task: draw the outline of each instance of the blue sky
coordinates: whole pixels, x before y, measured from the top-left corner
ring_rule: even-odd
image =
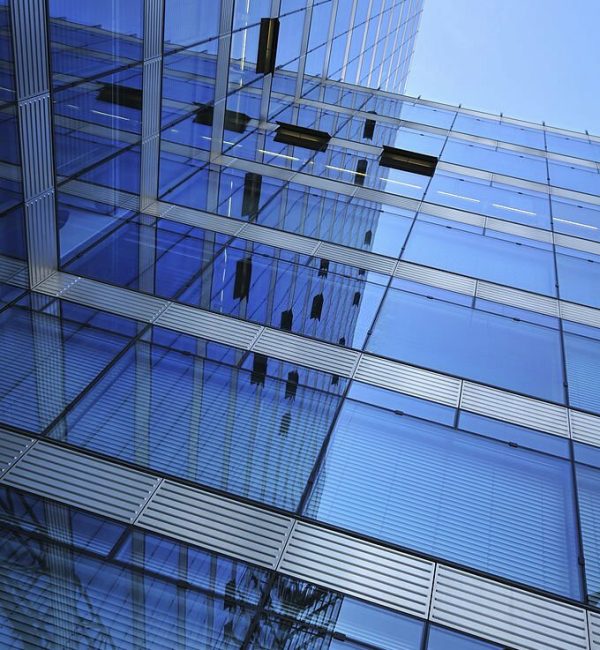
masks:
[[[600,0],[425,0],[422,21],[406,89],[407,94],[496,113],[570,129],[600,134]]]

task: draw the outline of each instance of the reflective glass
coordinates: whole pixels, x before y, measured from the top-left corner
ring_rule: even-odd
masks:
[[[600,606],[600,536],[598,526],[600,518],[600,472],[599,468],[577,463],[576,469],[581,529],[586,566],[586,577],[589,603],[596,607]]]
[[[126,353],[50,433],[51,437],[169,474],[183,477],[260,501],[292,509],[297,506],[339,401],[335,395],[315,390],[306,385],[304,372],[300,370],[285,380],[274,379],[270,374],[268,360],[260,356],[254,363],[251,372],[217,363],[204,358],[141,342]]]
[[[69,403],[85,389],[128,343],[128,337],[108,329],[99,322],[97,327],[89,320],[95,313],[88,308],[63,306],[63,319],[47,313],[33,311],[14,305],[0,312],[0,342],[4,352],[0,360],[0,422],[33,432],[40,432],[56,418]]]
[[[460,633],[435,626],[431,626],[429,632],[427,650],[503,650],[502,646],[492,643],[467,636]]]
[[[391,289],[387,294],[366,349],[385,356],[534,396],[563,402],[563,381],[559,334],[556,330],[473,309],[460,305]]]
[[[576,535],[570,465],[566,461],[498,441],[469,434],[353,402],[347,402],[341,411],[325,458],[305,512],[309,516],[339,526],[548,590],[576,597],[579,593]]]
[[[569,390],[569,401],[571,406],[600,413],[600,331],[596,330],[597,334],[595,338],[579,336],[565,332],[564,337],[565,355],[567,379]]]
[[[513,237],[513,241],[501,239],[500,235],[489,229],[484,233],[448,220],[432,218],[423,215],[418,218],[411,232],[402,259],[518,288],[548,295],[556,295],[555,280],[554,257],[550,248],[546,250],[539,248],[539,243]],[[538,246],[525,245],[530,243]]]
[[[558,248],[556,258],[560,296],[564,300],[600,308],[600,256],[571,250]]]

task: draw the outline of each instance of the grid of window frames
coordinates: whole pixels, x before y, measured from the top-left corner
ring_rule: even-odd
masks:
[[[282,1],[212,3],[165,0],[159,93],[148,99],[143,1],[89,5],[65,0],[48,0],[59,271],[210,313],[430,370],[591,414],[600,414],[600,328],[534,308],[537,300],[551,299],[600,310],[600,140],[386,94],[403,88],[421,7],[421,2]],[[600,540],[597,534],[600,457],[599,448],[481,414],[339,376],[319,367],[231,346],[18,288],[9,282],[0,285],[0,335],[5,352],[0,363],[0,424],[4,429],[269,508],[595,609],[600,606]],[[111,646],[174,647],[487,649],[500,646],[295,579],[5,487],[2,492],[4,641],[11,648],[44,641],[52,647]],[[3,118],[1,248],[3,260],[26,260],[8,5],[3,3]],[[340,257],[342,251],[412,264],[527,294],[532,306],[469,294]],[[161,127],[155,208],[140,211],[147,110],[143,101],[154,102]],[[256,73],[263,18],[280,18],[274,74]],[[381,164],[384,147],[436,159],[433,175]],[[331,136],[321,150],[281,140],[281,123]],[[264,234],[247,237],[249,224]],[[285,247],[297,235],[303,245]]]

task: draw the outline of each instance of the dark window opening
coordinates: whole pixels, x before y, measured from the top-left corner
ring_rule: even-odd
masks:
[[[282,417],[280,425],[279,434],[283,437],[287,436],[289,432],[291,424],[292,417],[290,412],[286,412]]]
[[[246,114],[225,109],[224,118],[224,129],[230,131],[240,133],[244,133],[251,118]],[[208,126],[212,126],[214,118],[214,106],[203,104],[197,109],[194,122]]]
[[[142,90],[136,88],[115,84],[104,84],[98,93],[97,100],[140,110],[142,109]]]
[[[326,150],[331,136],[326,132],[299,126],[280,122],[278,122],[278,126],[274,140],[277,142],[322,152]]]
[[[291,309],[281,312],[280,327],[283,330],[290,331],[292,330],[293,316],[293,312]]]
[[[436,157],[400,149],[384,145],[380,157],[379,164],[382,166],[418,174],[429,176],[433,176],[438,160]]]
[[[361,293],[362,292],[358,291],[354,293],[353,300],[353,306],[358,306],[360,302],[361,297]]]
[[[251,384],[259,385],[264,386],[265,381],[267,372],[267,366],[268,358],[261,354],[254,353],[253,364],[251,375]]]
[[[354,184],[361,186],[363,186],[365,181],[367,171],[367,167],[368,161],[365,159],[359,159],[357,163],[356,170],[354,177]]]
[[[319,294],[315,295],[312,302],[310,318],[320,320],[322,312],[323,304],[324,300],[322,292]]]
[[[319,277],[327,277],[329,269],[329,260],[323,259],[321,259],[318,274]]]
[[[294,400],[296,395],[299,381],[299,375],[297,371],[289,371],[285,387],[285,399],[289,399]]]
[[[369,230],[365,232],[364,239],[364,244],[366,245],[370,245],[372,242],[372,230]]]
[[[260,198],[262,182],[262,176],[255,173],[249,172],[245,174],[244,183],[244,187],[242,205],[242,216],[252,216],[256,215],[259,209]]]
[[[240,260],[236,263],[235,283],[234,281],[233,296],[234,299],[242,299],[248,297],[251,279],[252,269],[252,262],[251,258],[244,258],[246,259]]]
[[[257,55],[256,72],[266,74],[273,73],[275,70],[276,57],[278,41],[280,23],[278,18],[263,18],[261,21]]]
[[[374,135],[374,130],[376,125],[376,121],[372,119],[366,119],[363,131],[363,139],[372,139]]]

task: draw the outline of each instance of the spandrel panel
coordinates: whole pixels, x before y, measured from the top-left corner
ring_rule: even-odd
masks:
[[[553,592],[578,598],[580,590],[570,465],[566,461],[419,420],[347,401],[339,417],[325,458],[305,512],[308,516],[339,526]]]
[[[493,236],[489,231],[485,234],[462,229],[461,224],[440,220],[436,224],[422,216],[415,222],[402,257],[406,260],[522,289],[552,296],[556,294],[554,262],[552,251],[526,245],[527,240],[513,241],[506,241]]]
[[[402,361],[544,399],[563,402],[563,382],[559,335],[556,330],[442,301],[391,289],[387,294],[367,345],[367,350]]]
[[[11,306],[0,313],[0,340],[4,353],[1,360],[0,385],[0,420],[4,423],[22,429],[39,433],[57,417],[66,406],[86,388],[89,384],[126,345],[128,337],[85,323],[94,312],[81,307],[79,313],[69,312],[71,320],[33,311],[17,306]]]
[[[267,503],[293,509],[297,505],[333,417],[339,399],[334,395],[314,390],[305,384],[305,375],[301,370],[292,381],[281,381],[270,376],[267,364],[256,364],[251,372],[212,362],[202,358],[139,342],[135,347],[122,357],[51,433],[51,437],[168,474],[182,477]]]

